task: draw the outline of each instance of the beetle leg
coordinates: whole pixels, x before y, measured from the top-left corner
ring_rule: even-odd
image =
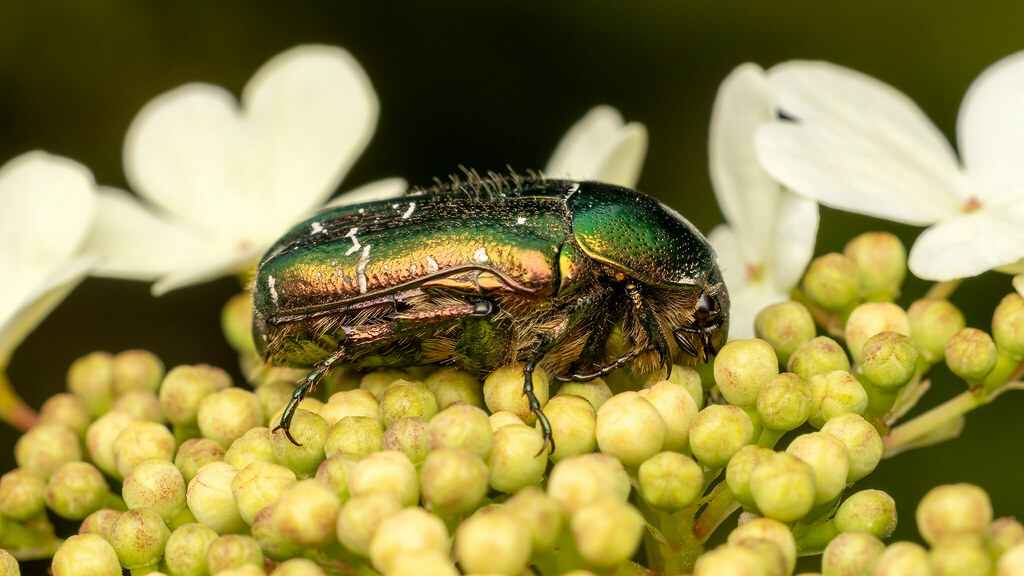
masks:
[[[554,453],[555,447],[551,425],[540,405],[539,401],[534,393],[533,374],[539,361],[550,348],[552,343],[550,339],[543,339],[534,350],[530,358],[525,364],[523,372],[524,376],[523,393],[526,397],[531,411],[537,418],[541,425],[543,436],[543,444],[537,455],[544,453],[546,449],[550,449],[549,454]]]
[[[649,348],[631,350],[618,358],[609,364],[589,373],[580,373],[560,375],[553,376],[555,380],[562,383],[571,382],[588,382],[600,377],[606,376],[618,369],[638,356],[655,350],[654,346]]]
[[[635,305],[639,321],[647,337],[650,348],[657,352],[660,364],[666,371],[666,380],[671,376],[672,370],[671,354],[666,340],[657,319],[649,306],[645,304],[639,290],[633,284],[629,284],[625,287]]]

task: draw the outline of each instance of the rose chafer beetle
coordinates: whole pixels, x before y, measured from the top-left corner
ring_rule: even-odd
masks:
[[[533,391],[532,374],[539,366],[560,381],[585,381],[600,377],[633,360],[646,372],[660,367],[670,374],[672,362],[689,358],[707,361],[727,338],[729,299],[712,249],[702,234],[674,210],[640,192],[604,183],[494,176],[414,191],[400,198],[346,206],[325,211],[295,226],[270,248],[259,265],[255,284],[253,330],[258,352],[273,365],[313,368],[296,389],[278,425],[294,443],[289,429],[296,406],[334,364],[347,363],[360,367],[452,364],[479,375],[516,362],[525,362],[523,392],[541,424],[546,445],[553,448],[550,426]],[[605,357],[606,344],[615,326],[620,324],[631,349],[618,357]]]

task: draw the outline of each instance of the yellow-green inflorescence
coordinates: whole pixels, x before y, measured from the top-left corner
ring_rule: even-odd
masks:
[[[550,422],[556,448],[545,452],[543,433],[522,392],[522,365],[509,366],[481,378],[452,367],[386,367],[360,374],[343,366],[324,379],[322,396],[304,399],[291,422],[297,446],[275,428],[301,371],[258,369],[250,386],[234,383],[226,370],[204,365],[166,367],[150,352],[92,353],[74,362],[67,372],[67,392],[54,395],[41,407],[39,423],[14,443],[15,468],[0,477],[0,570],[18,575],[18,559],[51,558],[54,575],[160,573],[175,576],[218,574],[388,575],[731,574],[786,575],[820,566],[820,574],[1024,574],[1024,525],[1012,518],[995,518],[987,492],[968,483],[935,487],[904,520],[916,520],[921,542],[887,542],[898,522],[897,503],[887,492],[856,485],[888,457],[957,436],[964,414],[1019,386],[1024,356],[1024,298],[1012,293],[996,306],[991,326],[968,327],[946,284],[904,307],[897,304],[906,270],[906,251],[892,235],[877,233],[857,237],[842,251],[815,259],[792,299],[767,306],[754,319],[755,339],[733,340],[723,347],[708,370],[674,365],[670,379],[624,367],[604,380],[559,384],[538,368],[533,388]],[[247,331],[248,303],[241,297],[231,300],[221,320],[245,367],[258,365]],[[914,407],[929,389],[929,369],[941,363],[964,382],[958,395],[925,412]],[[78,524],[78,534],[60,534],[51,521],[55,516]],[[621,330],[610,345],[620,354],[630,345]]]

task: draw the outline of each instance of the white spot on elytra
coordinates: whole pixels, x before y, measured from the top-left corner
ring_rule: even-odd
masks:
[[[519,225],[525,224],[527,219],[524,217],[518,217],[516,221],[516,224]]]
[[[485,247],[482,246],[474,252],[473,258],[477,263],[481,263],[488,262],[489,258],[487,253]]]
[[[395,203],[397,204],[392,204],[391,208],[392,207],[394,209],[398,209],[400,206],[400,204]]]
[[[570,193],[574,193],[579,190],[580,184],[575,182],[570,185],[569,190]]]
[[[410,273],[415,276],[417,273],[418,269],[417,264],[413,263],[411,264],[410,265]]]
[[[279,295],[275,287],[275,278],[272,276],[268,276],[268,289],[270,293],[272,302],[276,305],[278,304]]]
[[[321,224],[320,222],[311,222],[311,233],[314,234],[322,233],[326,232],[325,228]]]
[[[427,264],[427,271],[431,273],[438,272],[439,268],[438,264],[434,258],[430,256],[426,256]]]
[[[410,202],[409,206],[405,213],[402,215],[402,219],[408,219],[414,212],[416,207],[416,203],[414,202]]]
[[[356,271],[359,290],[361,294],[365,294],[367,291],[367,286],[366,267],[368,263],[371,245],[366,245],[363,249],[361,256],[357,264]]]
[[[358,228],[354,227],[343,237],[352,239],[353,246],[348,249],[345,254],[350,255],[359,250],[361,246],[358,240],[355,235],[358,231]]]

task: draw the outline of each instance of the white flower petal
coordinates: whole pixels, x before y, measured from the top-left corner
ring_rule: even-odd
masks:
[[[92,220],[95,208],[95,183],[89,170],[82,165],[69,159],[35,151],[16,157],[0,167],[0,325],[4,325],[40,288],[65,267],[67,262],[79,248]]]
[[[177,269],[162,277],[152,285],[151,291],[154,296],[161,296],[175,289],[212,280],[244,270],[255,267],[265,251],[265,247],[256,247],[243,251],[237,252],[224,258],[199,262],[188,268]]]
[[[754,337],[754,320],[758,312],[767,305],[789,299],[788,291],[779,291],[776,287],[778,283],[775,279],[771,270],[759,262],[751,262],[744,259],[735,231],[726,225],[718,225],[707,236],[715,250],[720,268],[730,296],[730,306],[729,339],[742,339]],[[753,281],[747,273],[751,267],[762,267],[759,274]]]
[[[1024,202],[1024,145],[1024,52],[1019,52],[997,62],[984,71],[972,84],[964,98],[958,119],[958,136],[961,155],[969,178],[973,186],[972,190],[983,202],[995,199],[1005,200],[1012,196]]]
[[[325,204],[323,208],[327,209],[379,200],[397,198],[405,195],[408,189],[408,184],[404,178],[388,178],[369,183],[341,194]]]
[[[628,187],[636,185],[646,152],[647,142],[646,127],[636,122],[625,124],[620,113],[610,106],[597,106],[589,111],[582,119],[573,125],[559,143],[544,172],[547,176],[558,178],[565,177],[581,180],[598,180]]]
[[[136,198],[124,191],[105,187],[100,189],[97,214],[94,225],[83,246],[83,252],[104,255],[93,274],[138,280],[154,280],[175,269],[191,266],[197,261],[208,259],[217,248],[211,245],[214,239],[204,238],[203,234],[182,223],[166,217],[161,217],[141,204]]]
[[[819,221],[818,203],[785,190],[781,196],[777,225],[777,235],[774,241],[774,265],[775,287],[781,293],[788,294],[799,282],[808,264],[813,256]]]
[[[125,170],[134,189],[171,213],[225,238],[268,243],[283,226],[298,219],[331,194],[369,139],[377,120],[378,103],[367,78],[355,60],[344,49],[321,46],[299,46],[272,59],[258,71],[243,92],[241,109],[232,96],[218,87],[198,84],[186,85],[154,99],[141,110],[129,130],[125,144]]]
[[[926,230],[919,236],[911,250],[908,261],[909,268],[918,277],[929,280],[943,281],[974,276],[996,267],[1011,264],[1024,257],[1024,204],[985,208],[935,225]]]
[[[721,84],[714,105],[710,127],[709,160],[710,176],[718,203],[730,225],[739,232],[738,240],[747,259],[761,260],[773,244],[781,186],[766,173],[759,163],[754,146],[754,137],[757,129],[776,118],[766,73],[754,64],[744,64],[734,70]]]

